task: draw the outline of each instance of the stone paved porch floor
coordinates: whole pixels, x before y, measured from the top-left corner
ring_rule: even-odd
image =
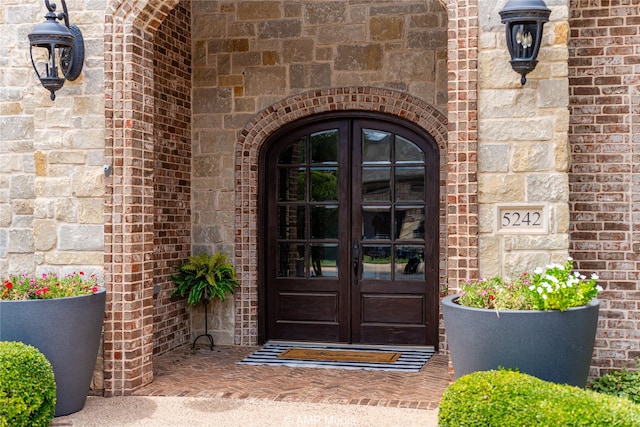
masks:
[[[167,396],[218,397],[234,399],[263,399],[279,401],[319,403],[335,403],[423,409],[436,409],[442,394],[449,383],[447,355],[436,353],[418,373],[404,373],[381,371],[349,370],[240,365],[236,363],[259,347],[216,346],[213,351],[204,346],[199,346],[192,352],[190,345],[154,358],[154,382],[134,392],[135,396]]]

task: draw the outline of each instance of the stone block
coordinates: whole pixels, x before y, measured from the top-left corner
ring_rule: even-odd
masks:
[[[49,265],[67,266],[70,271],[66,273],[71,273],[78,270],[76,269],[81,265],[86,274],[90,274],[87,266],[93,265],[96,266],[100,266],[104,264],[104,252],[95,250],[80,250],[71,252],[51,251],[44,253],[44,262]]]
[[[194,14],[192,18],[191,35],[192,39],[197,40],[206,40],[214,38],[221,38],[225,37],[226,21],[226,17],[222,15],[200,14]]]
[[[542,80],[538,82],[537,101],[539,107],[543,108],[556,107],[563,107],[568,108],[569,102],[569,87],[568,79],[554,79],[550,80]]]
[[[43,251],[47,251],[54,248],[56,243],[56,222],[52,220],[35,220],[33,229],[34,237],[34,244],[35,250]]]
[[[228,113],[232,111],[232,89],[228,88],[195,88],[193,91],[193,97],[192,102],[194,114]]]
[[[478,151],[478,172],[501,172],[505,173],[509,171],[510,147],[508,144],[480,144]]]
[[[209,40],[207,43],[207,50],[208,54],[224,53],[237,52],[244,52],[249,51],[249,43],[248,39],[224,39],[222,40]]]
[[[222,129],[218,130],[203,130],[198,133],[196,148],[194,155],[199,154],[212,154],[216,155],[225,154],[233,154],[235,146],[235,131]]]
[[[34,240],[33,231],[30,229],[14,229],[9,229],[7,248],[7,253],[32,253],[34,250]]]
[[[550,163],[549,144],[545,142],[538,143],[523,143],[513,144],[512,170],[516,172],[537,172],[549,170]]]
[[[10,179],[10,199],[30,199],[35,198],[35,176],[31,175],[25,175],[13,174]]]
[[[0,129],[2,129],[2,138],[3,142],[11,140],[28,140],[33,138],[34,132],[34,122],[33,117],[27,116],[2,116],[0,119]]]
[[[407,38],[407,47],[411,49],[436,49],[447,45],[447,31],[444,29],[438,29],[419,31],[409,31]]]
[[[80,224],[104,224],[104,200],[101,198],[84,198],[77,201],[77,219]]]
[[[214,176],[219,173],[220,167],[218,159],[214,159],[208,156],[200,156],[192,159],[192,172],[194,177],[203,177]]]
[[[497,236],[488,236],[479,236],[479,242],[478,252],[483,255],[479,259],[479,268],[480,276],[487,278],[494,277],[501,274],[502,260],[502,251],[501,238]]]
[[[513,202],[521,202],[525,201],[525,181],[524,176],[516,175],[494,174],[478,174],[478,195],[480,203]]]
[[[314,41],[310,39],[300,39],[298,40],[294,40],[287,42],[286,47],[283,52],[283,63],[294,63],[309,62],[313,60],[314,48]]]
[[[331,2],[315,1],[304,4],[304,15],[305,23],[311,25],[318,25],[347,22],[347,15],[346,4],[343,2]]]
[[[369,24],[371,40],[381,42],[387,42],[393,40],[399,40],[403,38],[404,34],[404,18],[400,16],[375,16],[377,17],[372,17]]]
[[[7,256],[7,251],[9,239],[9,230],[4,230],[0,229],[0,259],[8,257]],[[0,271],[7,272],[6,268],[3,268],[3,264],[0,263]]]
[[[434,50],[418,50],[420,51],[402,52],[393,52],[388,54],[386,75],[388,80],[393,81],[418,82],[421,81],[435,81],[435,71],[436,65]]]
[[[335,62],[335,69],[347,71],[368,71],[381,70],[383,67],[383,47],[379,44],[366,44],[362,45],[342,45],[337,47],[337,54]]]
[[[222,242],[221,233],[221,227],[217,225],[197,225],[193,227],[193,242],[197,244],[201,244],[206,243],[210,244],[213,243],[218,243]]]
[[[568,250],[569,244],[568,236],[565,232],[561,234],[548,234],[536,235],[532,234],[528,235],[516,235],[512,236],[512,248],[514,251],[521,250],[553,251],[562,250]]]
[[[543,201],[556,202],[568,202],[569,193],[568,178],[567,174],[532,174],[527,177],[527,201],[532,202],[539,202]]]
[[[479,98],[480,107],[479,112],[481,118],[486,119],[502,117],[518,117],[525,118],[529,116],[536,110],[535,99],[530,93],[519,89],[485,89],[480,91]]]
[[[317,38],[318,44],[323,45],[342,43],[346,44],[349,43],[353,43],[364,42],[366,39],[366,27],[363,25],[350,25],[347,24],[343,25],[331,25],[319,27],[317,31]]]
[[[479,140],[488,142],[507,141],[523,141],[527,142],[536,141],[549,141],[553,138],[554,116],[537,116],[518,120],[490,119],[484,120],[483,125],[478,128]]]
[[[0,227],[7,227],[11,226],[12,218],[12,214],[11,205],[8,203],[3,203],[1,204],[0,205]]]
[[[495,222],[496,212],[495,205],[491,204],[479,204],[478,221],[478,229],[480,233],[491,233],[495,232]]]
[[[254,37],[256,33],[255,23],[239,22],[241,23],[233,23],[229,24],[228,29],[228,37]]]
[[[58,249],[62,250],[77,251],[104,251],[104,226],[100,224],[95,225],[91,224],[61,224],[58,233]]]
[[[308,88],[327,87],[331,85],[331,70],[329,64],[313,64],[309,65],[292,65],[290,68],[290,84],[291,88]]]
[[[286,85],[286,71],[285,67],[271,66],[272,67],[248,68],[245,71],[245,96],[268,95],[276,95],[285,93]]]
[[[51,217],[52,214],[58,221],[62,222],[66,222],[73,223],[77,221],[77,199],[65,198],[60,199],[56,199],[53,206],[43,206],[43,211],[44,209],[48,213],[47,217]],[[53,212],[51,215],[51,210]]]
[[[533,272],[538,267],[543,267],[550,263],[550,257],[547,252],[533,251],[524,251],[515,251],[505,252],[503,255],[503,272],[506,277],[512,278],[516,278],[524,272]]]
[[[568,203],[559,203],[553,205],[550,210],[550,222],[553,226],[553,232],[560,234],[568,232],[570,225],[570,216],[569,207]]]
[[[255,20],[275,19],[281,17],[281,2],[277,1],[240,1],[237,5],[238,20],[242,21]]]
[[[244,67],[254,66],[258,66],[262,64],[262,54],[259,52],[244,52],[240,53],[235,53],[231,54],[231,68],[233,73],[239,74]],[[234,76],[241,78],[233,84],[235,85],[242,85],[242,76]]]
[[[34,184],[35,190],[35,194],[39,197],[65,197],[71,195],[70,186],[70,181],[68,177],[51,178],[49,177],[37,177]]]
[[[296,19],[288,19],[286,20],[266,21],[258,23],[257,34],[258,39],[275,39],[298,38],[302,35],[302,26],[300,20]]]

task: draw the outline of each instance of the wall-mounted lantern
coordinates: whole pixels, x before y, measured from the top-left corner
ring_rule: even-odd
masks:
[[[65,80],[74,81],[80,74],[83,66],[84,56],[84,44],[82,34],[79,28],[74,25],[69,25],[69,17],[65,1],[61,0],[63,12],[55,14],[56,4],[45,0],[45,4],[49,12],[45,16],[45,22],[38,24],[28,36],[30,43],[30,54],[33,67],[43,86],[51,92],[51,100],[55,100],[55,92],[64,85]],[[61,25],[57,20],[64,21],[65,25]]]
[[[521,85],[526,84],[526,75],[533,70],[537,64],[537,58],[541,43],[544,22],[548,22],[551,11],[542,0],[509,0],[500,12],[501,22],[506,24],[506,40],[511,59],[512,68],[521,75]]]

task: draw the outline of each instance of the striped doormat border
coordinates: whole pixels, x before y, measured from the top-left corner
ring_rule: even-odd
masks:
[[[237,364],[317,368],[379,370],[413,373],[418,372],[435,352],[433,347],[374,346],[370,345],[346,345],[269,341],[265,346],[242,360]],[[301,348],[318,350],[372,352],[397,352],[401,354],[397,361],[389,363],[377,362],[331,361],[279,358],[279,354],[293,348]]]

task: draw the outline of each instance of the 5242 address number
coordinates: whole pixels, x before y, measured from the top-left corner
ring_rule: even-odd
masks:
[[[504,207],[499,210],[499,227],[501,231],[508,231],[513,232],[519,230],[525,231],[536,230],[544,231],[544,213],[542,207],[530,208],[508,208]]]

